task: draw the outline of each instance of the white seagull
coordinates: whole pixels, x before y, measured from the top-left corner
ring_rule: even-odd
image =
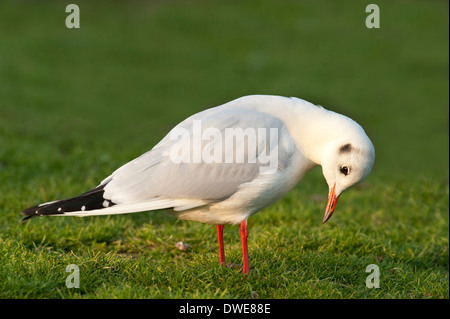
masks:
[[[253,95],[242,97],[222,105],[208,109],[193,115],[177,125],[151,150],[116,170],[95,188],[77,197],[46,203],[26,209],[21,212],[28,219],[35,216],[85,216],[119,214],[158,210],[167,210],[178,218],[216,225],[219,243],[220,263],[224,264],[223,228],[225,224],[239,224],[243,251],[243,274],[249,273],[247,245],[247,218],[272,204],[288,193],[308,171],[321,164],[324,177],[329,187],[328,199],[323,219],[324,224],[334,212],[339,197],[343,191],[365,179],[372,169],[375,153],[373,145],[361,126],[351,119],[301,99],[264,95]]]

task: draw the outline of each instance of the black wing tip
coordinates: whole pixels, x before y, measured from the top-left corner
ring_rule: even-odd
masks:
[[[35,217],[37,216],[30,215],[25,217],[22,219],[22,222],[25,222],[29,220],[34,217]]]
[[[39,206],[35,206],[22,210],[20,214],[27,216],[23,218],[22,221],[26,221],[34,217],[37,217],[43,215],[39,213]]]
[[[39,215],[37,214],[38,208],[39,206],[32,206],[34,207],[30,207],[21,211],[21,214],[26,216],[30,216]]]
[[[72,198],[55,201],[31,207],[23,210],[21,214],[26,216],[23,221],[29,220],[30,218],[47,215],[64,215],[65,212],[70,212],[74,211],[99,209],[116,205],[110,200],[103,198],[105,184],[100,186],[78,196]]]

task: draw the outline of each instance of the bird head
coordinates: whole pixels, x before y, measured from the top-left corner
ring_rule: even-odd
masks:
[[[328,144],[323,153],[322,164],[322,171],[329,187],[329,192],[328,199],[324,215],[323,224],[331,217],[335,209],[339,197],[344,191],[352,186],[361,182],[367,177],[371,170],[374,162],[375,155],[374,146],[361,127],[357,125],[356,130],[342,138],[337,138]]]

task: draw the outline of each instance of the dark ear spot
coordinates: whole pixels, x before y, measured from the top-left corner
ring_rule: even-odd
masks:
[[[347,153],[351,152],[352,148],[352,145],[348,143],[349,144],[346,144],[340,147],[339,152],[342,153]]]

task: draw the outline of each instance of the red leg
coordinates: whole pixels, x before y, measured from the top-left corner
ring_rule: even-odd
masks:
[[[220,264],[225,264],[224,243],[223,245],[223,231],[224,225],[216,225],[218,238],[219,246],[220,260]]]
[[[247,243],[248,233],[247,224],[247,220],[245,220],[241,222],[240,227],[240,233],[242,245],[243,261],[243,274],[248,274],[249,272],[248,253]]]

